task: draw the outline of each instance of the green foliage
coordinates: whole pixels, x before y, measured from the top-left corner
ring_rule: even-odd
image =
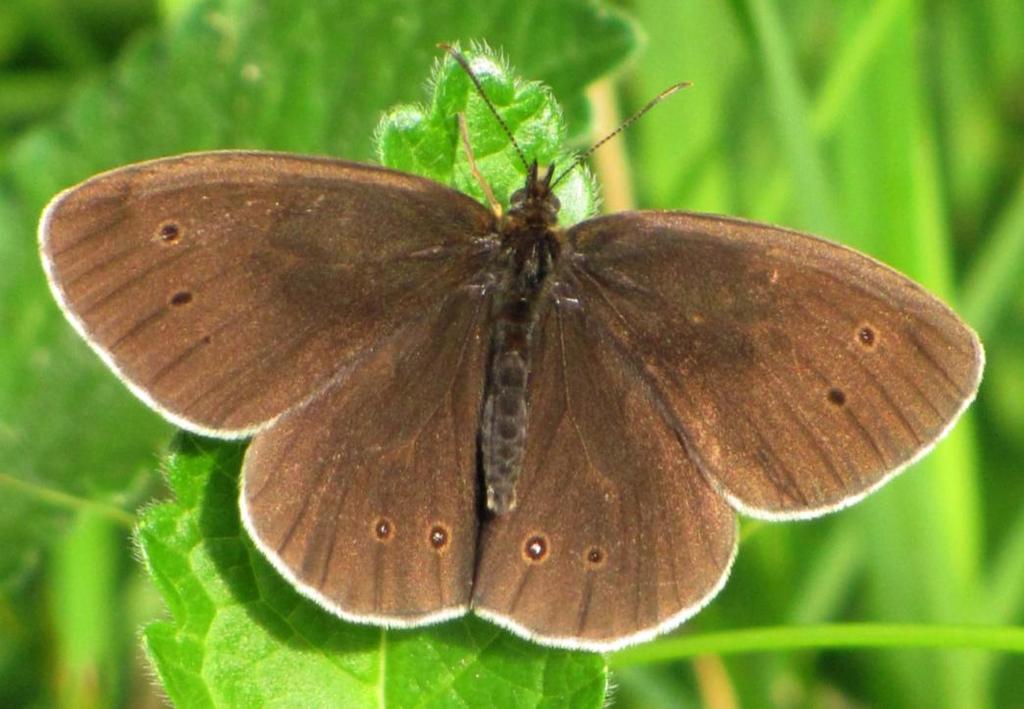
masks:
[[[630,26],[615,15],[601,14],[581,0],[559,9],[507,7],[503,16],[495,8],[467,15],[456,12],[457,3],[436,3],[422,16],[400,2],[390,8],[383,3],[354,22],[347,3],[322,3],[310,8],[281,0],[258,4],[201,2],[158,35],[142,37],[120,61],[114,72],[81,85],[60,122],[28,134],[8,156],[5,181],[16,191],[23,213],[0,209],[0,218],[10,221],[5,233],[22,235],[4,245],[6,259],[0,282],[0,296],[18,308],[4,308],[5,336],[0,342],[0,359],[6,366],[0,398],[4,411],[19,411],[9,422],[0,456],[0,473],[37,486],[37,497],[52,489],[69,492],[84,499],[133,506],[147,489],[157,444],[169,435],[169,428],[116,383],[60,317],[43,282],[32,235],[33,221],[46,200],[60,189],[104,169],[149,157],[212,148],[265,148],[366,159],[371,156],[374,127],[389,106],[418,97],[428,67],[440,54],[435,42],[480,34],[500,43],[509,40],[507,21],[564,29],[577,22],[588,33],[586,54],[578,43],[564,42],[547,56],[558,57],[545,77],[570,99],[625,53],[632,42]],[[6,556],[0,564],[0,582],[15,577],[66,516],[66,509],[19,495],[2,523],[26,557]],[[545,157],[553,155],[562,130],[547,93],[530,86],[521,119],[540,109],[552,133],[543,146]],[[389,36],[397,8],[414,23],[385,43],[367,44],[367,38]],[[540,36],[519,44],[515,51],[528,61],[540,53]],[[36,421],[47,421],[45,436],[29,435]],[[445,36],[439,38],[431,28],[445,26]],[[455,143],[444,147],[450,161]]]
[[[146,510],[139,536],[164,603],[125,552],[134,509],[159,487],[156,452],[171,430],[124,391],[62,320],[44,285],[33,238],[35,216],[52,193],[102,169],[147,157],[217,147],[273,148],[372,160],[376,125],[381,161],[452,183],[479,198],[449,112],[465,109],[477,158],[502,198],[521,181],[521,166],[460,73],[441,68],[442,99],[415,106],[441,41],[484,41],[508,56],[520,76],[548,84],[566,111],[570,143],[586,143],[588,109],[581,90],[617,66],[636,43],[633,23],[593,2],[292,2],[284,0],[160,0],[158,6],[124,0],[0,2],[0,549],[0,706],[119,706],[143,704],[152,672],[136,660],[137,629],[169,607],[170,618],[148,627],[143,641],[176,704],[315,703],[316,697],[288,691],[304,679],[326,693],[350,687],[352,700],[507,705],[598,701],[604,675],[596,658],[536,649],[473,619],[402,634],[348,625],[325,616],[282,584],[239,532],[234,494],[238,448],[182,438],[167,467],[175,500]],[[1024,619],[1024,296],[1024,124],[1019,87],[1024,84],[1024,7],[1016,0],[947,3],[900,0],[732,0],[724,4],[634,0],[627,4],[648,41],[615,84],[624,114],[679,79],[694,82],[601,152],[629,152],[616,175],[636,190],[638,206],[723,212],[820,232],[875,254],[945,295],[983,335],[989,362],[981,394],[969,418],[926,460],[855,509],[807,524],[745,525],[743,546],[729,586],[677,637],[634,648],[610,659],[617,706],[669,706],[737,700],[747,705],[1013,706],[1024,691],[1013,631]],[[543,90],[501,70],[484,81],[531,155],[564,164],[564,126]],[[562,214],[569,222],[592,209],[582,172]],[[819,625],[842,620],[871,621],[873,626]]]
[[[465,118],[467,136],[471,136],[474,159],[500,204],[507,205],[512,192],[522,187],[525,177],[525,166],[508,137],[472,84],[465,71],[453,61],[447,59],[436,67],[430,82],[430,100],[427,106],[409,104],[390,109],[380,122],[376,133],[377,151],[380,162],[390,167],[430,177],[471,195],[486,204],[485,196],[479,182],[472,175],[454,116],[461,113]],[[488,98],[501,115],[527,162],[536,160],[543,170],[550,164],[558,165],[559,174],[572,164],[573,155],[565,151],[566,129],[560,110],[550,89],[540,82],[525,82],[513,75],[506,63],[491,50],[472,49],[465,53]],[[560,220],[565,224],[575,224],[595,212],[595,188],[585,167],[571,170],[556,190],[561,202]]]
[[[0,527],[0,588],[6,589],[0,620],[10,618],[0,656],[0,674],[17,676],[19,667],[34,665],[27,648],[39,648],[32,626],[18,621],[33,605],[38,566],[78,515],[96,513],[122,525],[131,523],[131,510],[154,492],[156,451],[171,429],[126,392],[62,320],[44,283],[33,238],[35,216],[52,193],[101,170],[148,157],[209,148],[265,148],[370,159],[375,126],[386,109],[419,97],[430,66],[441,54],[435,43],[484,37],[532,70],[529,76],[544,79],[569,105],[581,105],[581,89],[620,60],[635,42],[631,24],[585,0],[555,6],[495,3],[468,13],[455,1],[422,5],[399,1],[363,6],[355,16],[349,3],[236,2],[205,0],[173,7],[173,21],[134,40],[110,71],[97,73],[76,87],[61,118],[24,135],[5,156],[0,191],[1,256],[0,283],[0,377],[0,487],[4,498]],[[553,157],[565,131],[549,94],[538,86],[523,86],[526,101],[509,99],[523,125],[545,125],[539,158]],[[20,682],[0,681],[0,704],[24,704]],[[576,188],[578,209],[589,210],[582,171],[564,185]],[[93,651],[108,653],[126,650],[89,634],[98,641]],[[125,588],[117,583],[111,605],[123,604]],[[527,37],[514,30],[525,25],[545,28]],[[115,565],[108,580],[113,584],[127,572]],[[442,153],[455,160],[457,143],[449,142]],[[104,701],[115,701],[124,686],[113,686]],[[144,671],[129,682],[147,684]],[[572,39],[570,29],[585,32]],[[45,695],[57,688],[40,686]]]
[[[534,706],[601,707],[606,679],[603,659],[595,655],[539,649],[479,620],[469,618],[415,631],[393,631],[341,622],[295,592],[254,547],[240,523],[237,499],[242,447],[182,435],[167,462],[166,475],[177,501],[148,508],[141,516],[138,537],[146,566],[170,609],[172,620],[152,623],[144,631],[145,646],[171,699],[179,706],[379,706]]]

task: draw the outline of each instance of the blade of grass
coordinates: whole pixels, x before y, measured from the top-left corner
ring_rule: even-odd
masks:
[[[871,67],[871,63],[895,26],[895,21],[909,0],[890,0],[872,5],[851,35],[841,46],[812,102],[810,124],[815,139],[821,144],[834,134],[838,120],[842,117],[852,101],[857,100],[857,91]],[[776,219],[791,198],[793,185],[790,171],[779,165],[769,176],[762,196],[752,212],[770,219]]]
[[[1018,516],[1011,531],[1008,535],[993,566],[985,610],[985,620],[996,623],[1010,623],[1019,618],[1024,611],[1024,510]]]
[[[855,30],[840,47],[813,104],[810,123],[813,133],[820,140],[831,134],[850,102],[856,100],[856,92],[862,81],[869,72],[872,62],[896,25],[896,21],[907,6],[909,0],[889,0],[875,3],[869,8]]]
[[[771,0],[748,0],[744,3],[751,18],[756,47],[771,96],[779,133],[799,195],[798,204],[802,213],[803,226],[821,233],[834,234],[838,223],[831,186],[815,141],[807,98],[793,59],[794,50],[784,30],[776,4]]]
[[[961,301],[961,311],[966,319],[976,328],[983,339],[994,335],[1000,314],[1016,297],[1024,272],[1024,173],[1022,173],[1013,192],[1013,196],[996,221],[991,235],[984,240],[982,249],[964,280]]]
[[[838,610],[847,599],[864,567],[864,550],[861,537],[851,518],[846,518],[833,526],[828,537],[816,551],[813,559],[808,562],[809,573],[794,590],[788,618],[795,625],[806,625],[826,620],[835,616]]]
[[[734,78],[740,71],[744,49],[733,32],[694,32],[695,27],[729,27],[730,13],[722,3],[669,3],[664,0],[638,0],[633,6],[649,37],[633,81],[626,87],[634,109],[669,85],[682,80],[692,81],[693,87],[665,102],[632,127],[625,136],[631,155],[643,169],[635,174],[641,205],[645,207],[688,208],[706,211],[723,211],[730,207],[731,176],[728,171],[720,136],[725,131],[720,108],[737,89]],[[678,42],[679,36],[686,36],[688,41]],[[685,181],[683,189],[676,182]]]
[[[909,624],[859,624],[853,623],[753,628],[668,638],[622,650],[608,656],[609,666],[614,669],[696,657],[709,654],[726,655],[761,652],[786,652],[815,649],[844,650],[871,648],[969,648],[975,650],[1024,654],[1024,628],[1012,627]]]
[[[25,495],[53,506],[71,510],[87,511],[101,516],[126,528],[132,528],[137,520],[133,514],[117,506],[67,493],[57,489],[31,481],[23,480],[8,474],[0,473],[0,488],[7,488],[19,494]]]
[[[121,662],[118,653],[122,628],[117,620],[116,601],[118,551],[123,548],[123,537],[109,519],[92,511],[82,511],[75,520],[73,530],[58,544],[54,572],[51,576],[53,628],[56,634],[57,696],[58,706],[70,708],[116,706]]]
[[[995,561],[986,594],[986,601],[983,607],[983,621],[1002,624],[1009,624],[1019,619],[1024,613],[1024,511],[1017,518],[1011,530],[1003,542],[1000,552]],[[976,659],[978,683],[990,691],[996,672],[1007,657],[1002,655],[988,655]]]

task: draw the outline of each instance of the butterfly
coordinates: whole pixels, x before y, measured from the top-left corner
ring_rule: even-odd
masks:
[[[548,646],[607,651],[669,631],[701,608],[723,587],[738,546],[736,512],[772,520],[815,517],[858,501],[926,453],[944,435],[975,396],[985,361],[980,341],[955,313],[916,283],[867,256],[810,235],[728,217],[684,212],[627,211],[559,228],[555,170],[527,160],[525,182],[503,214],[432,180],[372,165],[281,153],[218,150],[122,166],[62,192],[48,204],[40,223],[41,256],[54,295],[73,326],[136,395],[179,427],[216,438],[253,438],[243,463],[240,503],[244,525],[263,555],[301,592],[343,619],[399,628],[422,625],[473,612]]]

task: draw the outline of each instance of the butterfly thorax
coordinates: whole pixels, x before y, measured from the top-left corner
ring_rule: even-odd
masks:
[[[560,234],[556,227],[559,204],[550,189],[552,169],[539,178],[535,162],[529,170],[526,186],[512,195],[510,209],[501,221],[500,232],[502,246],[495,271],[497,286],[491,309],[491,350],[481,432],[482,457],[488,509],[498,515],[515,508],[515,486],[524,458],[528,407],[527,397],[532,336],[547,299],[547,292],[562,249]]]

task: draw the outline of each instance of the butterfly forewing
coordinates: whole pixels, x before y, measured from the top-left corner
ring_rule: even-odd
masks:
[[[475,433],[478,423],[487,340],[483,329],[486,311],[482,289],[469,287],[453,291],[439,308],[396,332],[351,366],[340,379],[310,403],[285,415],[253,440],[243,463],[244,486],[241,503],[245,525],[264,553],[304,593],[336,613],[351,619],[399,626],[425,623],[465,612],[469,602],[477,538]]]
[[[67,314],[86,338],[139,395],[181,426],[213,435],[245,435],[310,397],[350,358],[440,302],[444,295],[472,280],[481,263],[477,238],[493,230],[493,215],[469,197],[422,178],[355,163],[271,153],[223,152],[195,154],[138,164],[100,175],[57,196],[45,212],[40,231],[43,257],[52,286]]]
[[[664,396],[689,455],[737,508],[759,517],[809,517],[849,503],[870,491],[931,447],[975,396],[984,359],[977,336],[948,308],[909,279],[861,254],[805,234],[721,217],[676,213],[632,212],[587,221],[570,230],[581,301],[609,328]]]
[[[537,336],[529,387],[530,416],[523,472],[517,483],[517,508],[488,521],[483,528],[473,603],[479,613],[543,643],[605,651],[647,638],[677,625],[698,610],[724,583],[735,548],[735,518],[730,508],[699,473],[664,415],[664,406],[643,369],[572,294],[564,293],[552,304]]]

